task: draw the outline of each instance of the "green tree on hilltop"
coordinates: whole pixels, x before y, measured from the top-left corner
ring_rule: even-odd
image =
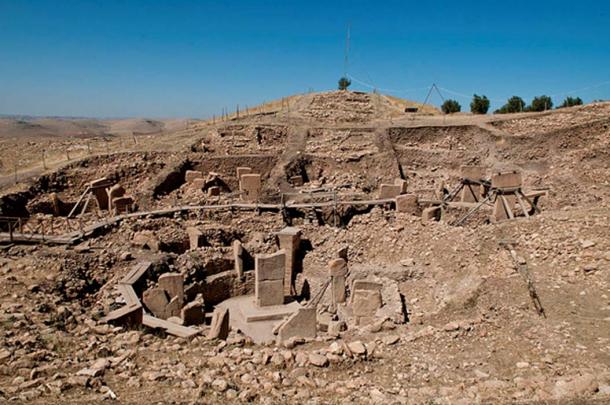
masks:
[[[485,96],[480,96],[476,94],[474,94],[472,102],[470,104],[470,108],[472,113],[477,114],[487,114],[488,111],[490,106],[490,102],[488,98]]]
[[[338,89],[341,90],[347,90],[347,89],[351,84],[351,80],[346,77],[341,77],[338,82]]]

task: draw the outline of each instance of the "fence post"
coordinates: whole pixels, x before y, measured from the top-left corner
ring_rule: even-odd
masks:
[[[45,157],[45,152],[43,149],[42,153],[42,157],[43,167],[46,171],[47,169]]]
[[[9,232],[9,238],[10,242],[13,242],[13,236],[12,223],[10,219],[8,220]]]

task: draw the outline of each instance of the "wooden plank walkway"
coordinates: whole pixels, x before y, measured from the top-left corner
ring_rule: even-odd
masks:
[[[267,210],[278,211],[285,209],[319,208],[346,205],[386,205],[396,201],[393,199],[372,199],[374,200],[325,201],[327,202],[305,203],[268,204],[246,203],[235,203],[215,205],[191,205],[181,206],[164,209],[138,212],[118,215],[113,217],[106,218],[83,228],[82,231],[74,231],[61,235],[46,235],[35,233],[4,232],[0,233],[0,243],[25,243],[64,244],[68,245],[76,243],[92,235],[99,230],[108,227],[115,225],[125,219],[141,218],[149,216],[156,217],[168,216],[179,212],[200,211],[232,210],[236,209],[249,210]]]

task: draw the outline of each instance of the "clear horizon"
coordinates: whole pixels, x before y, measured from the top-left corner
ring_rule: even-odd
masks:
[[[364,1],[306,2],[239,1],[227,2],[161,1],[61,1],[0,0],[0,113],[11,115],[88,117],[205,118],[220,114],[223,108],[233,111],[238,103],[241,108],[308,91],[336,90],[338,80],[345,72],[346,29],[351,26],[347,73],[353,80],[350,90],[371,91],[376,88],[387,94],[423,103],[431,83],[437,83],[446,98],[456,99],[467,112],[473,93],[489,96],[492,112],[515,94],[529,103],[534,96],[551,95],[556,106],[567,96],[581,97],[585,102],[610,98],[610,78],[607,67],[610,60],[610,6],[607,2],[567,1],[513,2],[509,5],[479,1],[426,4],[390,1],[379,4]],[[442,100],[435,93],[430,102],[438,106]]]

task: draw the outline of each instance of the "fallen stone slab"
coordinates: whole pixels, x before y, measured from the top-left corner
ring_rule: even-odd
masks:
[[[124,284],[133,285],[152,267],[152,263],[147,261],[136,264],[121,280],[120,283]]]
[[[315,338],[316,334],[316,321],[317,313],[316,308],[300,308],[287,319],[280,327],[278,333],[278,342],[284,342],[291,338],[297,337],[302,338]]]
[[[165,320],[161,319],[148,315],[144,315],[142,324],[150,328],[156,328],[163,329],[167,333],[178,337],[187,338],[192,337],[198,334],[199,330],[194,328],[178,325]]]
[[[101,320],[101,322],[113,324],[123,325],[134,326],[138,325],[142,323],[143,315],[143,309],[142,305],[138,303],[139,304],[132,304],[126,305],[116,310],[111,311],[105,316]]]

